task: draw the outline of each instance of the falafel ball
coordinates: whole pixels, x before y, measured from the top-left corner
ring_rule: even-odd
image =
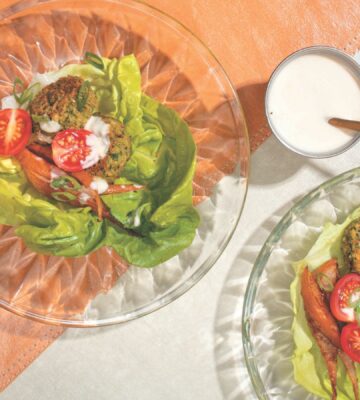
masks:
[[[85,170],[94,176],[102,177],[110,183],[113,183],[115,179],[119,178],[120,174],[131,155],[131,140],[124,132],[124,127],[120,122],[113,118],[109,117],[102,117],[103,121],[111,126],[109,130],[110,145],[107,156],[91,167]]]
[[[348,225],[344,232],[342,240],[342,249],[344,257],[344,260],[349,269],[354,272],[360,273],[360,217]]]
[[[44,117],[57,122],[61,125],[62,129],[75,128],[82,128],[90,117],[97,110],[98,101],[95,93],[91,88],[82,78],[74,76],[66,76],[43,88],[35,97],[31,102],[29,106],[29,111],[32,116]],[[53,137],[56,133],[49,133],[41,129],[39,122],[33,121],[33,134],[39,133],[47,136]]]
[[[74,76],[68,76],[59,79],[55,82],[43,88],[35,97],[29,105],[30,114],[33,116],[46,117],[61,124],[61,130],[71,128],[75,129],[84,128],[89,118],[97,111],[98,101],[95,92],[91,89],[90,85],[84,85],[84,79]],[[87,170],[90,174],[104,178],[110,183],[117,179],[131,155],[131,142],[129,137],[125,135],[123,125],[115,119],[110,117],[101,116],[104,122],[109,124],[109,133],[110,145],[107,156],[96,164]],[[33,133],[32,140],[43,145],[51,144],[51,139],[57,133],[50,133],[41,129],[40,122],[33,121]],[[83,100],[80,108],[79,106],[79,96],[83,96]],[[50,138],[50,142],[45,139]]]

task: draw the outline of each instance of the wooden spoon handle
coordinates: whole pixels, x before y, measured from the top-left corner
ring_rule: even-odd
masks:
[[[346,128],[358,131],[360,131],[360,121],[349,120],[338,118],[332,118],[328,120],[329,124],[335,126],[335,127],[339,127]]]

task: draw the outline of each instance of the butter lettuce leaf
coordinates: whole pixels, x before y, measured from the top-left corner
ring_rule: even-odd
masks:
[[[195,235],[195,231],[199,223],[199,217],[192,204],[192,179],[194,174],[196,149],[190,132],[187,126],[174,111],[167,108],[149,97],[143,96],[142,101],[143,119],[150,122],[152,130],[156,129],[164,135],[159,151],[161,155],[153,161],[157,174],[147,179],[148,190],[131,195],[102,196],[103,200],[109,207],[114,216],[126,224],[129,220],[125,221],[123,212],[125,208],[133,228],[142,235],[141,237],[133,236],[126,234],[115,226],[110,226],[107,243],[113,246],[118,253],[133,264],[151,266],[161,263],[191,244]],[[137,175],[128,174],[125,170],[125,177],[139,179]],[[137,218],[141,222],[139,226],[133,225]],[[132,157],[136,157],[136,147]]]
[[[99,221],[96,216],[92,215],[89,208],[77,208],[64,210],[40,195],[29,186],[22,172],[14,170],[6,177],[0,172],[0,200],[1,205],[0,220],[1,224],[16,226],[16,234],[23,238],[29,248],[37,252],[72,257],[89,253],[103,244],[106,234],[104,223]],[[8,165],[12,162],[9,158]],[[0,165],[0,171],[3,170]]]
[[[101,196],[113,216],[126,227],[134,231],[136,235],[107,220],[101,221],[87,208],[74,208],[44,197],[35,191],[28,183],[18,163],[13,159],[8,158],[0,159],[0,223],[16,226],[16,233],[23,238],[29,248],[41,253],[73,257],[84,255],[104,245],[111,246],[130,263],[143,267],[152,267],[174,256],[191,244],[200,219],[192,204],[192,183],[195,167],[196,148],[191,134],[186,124],[175,112],[142,93],[140,70],[136,59],[132,54],[119,59],[103,59],[104,69],[100,70],[88,64],[68,65],[57,71],[35,76],[34,82],[46,84],[68,75],[79,76],[89,81],[99,100],[98,113],[116,118],[124,124],[126,134],[131,137],[132,154],[118,182],[123,183],[136,183],[146,186],[145,190],[135,192]]]
[[[336,225],[329,223],[325,225],[322,232],[306,257],[302,260],[294,264],[294,268],[296,275],[294,280],[291,285],[290,290],[294,314],[294,318],[292,326],[292,330],[294,341],[294,351],[292,360],[294,371],[294,376],[297,383],[301,385],[310,392],[324,399],[331,399],[331,386],[325,362],[308,326],[305,314],[301,292],[301,274],[306,266],[313,271],[331,258],[336,258],[340,265],[342,272],[344,272],[343,259],[341,251],[341,240],[346,226],[352,221],[360,217],[360,208],[358,208],[341,224]],[[338,359],[337,386],[339,400],[350,400],[354,398],[351,382],[346,373],[345,368],[340,359]],[[360,369],[358,364],[356,364],[357,375],[360,382]]]

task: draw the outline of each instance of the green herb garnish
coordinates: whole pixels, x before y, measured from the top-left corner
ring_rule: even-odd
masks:
[[[85,62],[101,70],[104,70],[104,64],[102,58],[95,54],[91,52],[86,52],[85,55],[85,59],[84,57]]]
[[[325,274],[321,272],[317,274],[317,283],[321,290],[325,291],[326,292],[332,292],[334,288],[330,278]]]
[[[50,195],[55,199],[55,200],[63,202],[73,201],[76,200],[77,197],[73,194],[68,192],[55,192]]]
[[[32,114],[31,117],[34,122],[39,123],[44,122],[48,122],[50,120],[48,116],[49,115],[43,114],[45,115],[40,115]]]
[[[83,111],[88,99],[90,88],[90,82],[88,81],[84,81],[79,89],[76,100],[77,106],[78,111]]]
[[[40,83],[38,82],[32,85],[25,89],[25,85],[23,81],[20,78],[16,77],[13,84],[13,95],[19,105],[22,105],[26,103],[31,101],[34,95],[32,91],[32,89],[38,85],[40,85]]]
[[[72,177],[68,176],[61,176],[56,178],[51,181],[50,186],[54,189],[79,189],[80,185],[77,180]]]

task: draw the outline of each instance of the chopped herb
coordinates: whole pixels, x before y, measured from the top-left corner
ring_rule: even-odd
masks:
[[[25,89],[25,87],[24,83],[20,78],[16,77],[13,84],[13,93],[14,97],[19,105],[22,105],[26,103],[31,101],[34,95],[32,91],[33,88],[41,84],[38,82],[32,85]]]
[[[19,86],[19,92],[23,92],[24,88],[24,82],[18,77],[17,76],[14,80],[13,87],[13,93],[16,99],[17,93],[17,89]]]
[[[88,81],[84,81],[79,89],[76,100],[77,108],[79,112],[83,111],[88,99],[90,88],[90,82]]]
[[[54,189],[79,189],[80,185],[77,181],[77,180],[72,177],[68,176],[61,176],[52,180],[50,186]]]
[[[73,201],[76,200],[76,196],[74,194],[67,192],[55,192],[50,195],[55,199],[55,200],[65,202],[69,201]]]
[[[104,64],[102,58],[95,54],[90,52],[86,52],[85,55],[85,59],[84,57],[85,62],[101,70],[104,70]]]
[[[325,274],[320,272],[317,276],[317,283],[321,290],[325,291],[326,292],[332,292],[332,291],[334,288],[330,278]]]
[[[44,122],[48,122],[50,120],[48,116],[49,115],[43,114],[45,115],[40,115],[32,114],[31,117],[34,122],[39,123]]]

